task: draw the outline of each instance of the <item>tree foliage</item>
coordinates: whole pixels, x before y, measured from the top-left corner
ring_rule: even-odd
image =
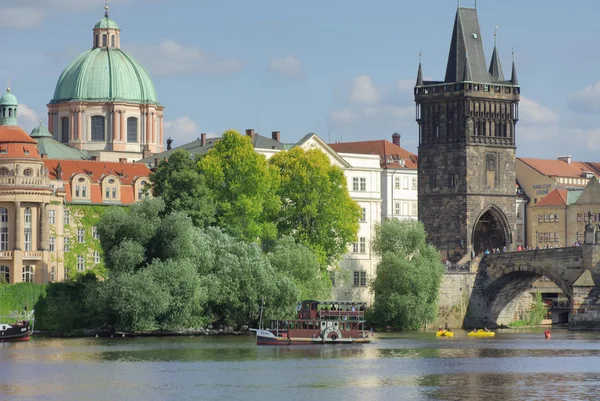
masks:
[[[438,295],[443,273],[443,269],[438,252],[433,246],[426,243],[426,235],[422,223],[415,221],[400,221],[396,219],[385,220],[381,225],[376,226],[373,250],[382,259],[377,266],[377,275],[372,284],[372,289],[375,295],[374,306],[374,318],[378,324],[404,330],[413,330],[421,328],[425,323],[434,319],[436,315]]]
[[[276,226],[274,222],[275,217],[281,206],[276,192],[280,182],[276,169],[267,162],[265,156],[255,152],[250,137],[241,135],[235,131],[227,131],[211,150],[199,160],[198,165],[202,174],[206,177],[206,182],[214,197],[216,206],[216,224],[227,232],[235,237],[251,242],[259,240],[270,240],[276,238]]]
[[[156,197],[161,197],[165,203],[165,215],[175,211],[186,212],[197,227],[204,227],[214,221],[215,209],[214,201],[206,184],[204,175],[198,171],[197,163],[186,150],[175,150],[167,159],[160,161],[155,172],[150,175],[150,180],[152,184],[152,194]]]
[[[298,146],[288,151],[278,153],[271,158],[270,163],[278,168],[281,178],[281,183],[277,192],[281,200],[281,207],[277,221],[278,234],[292,236],[315,252],[324,268],[340,259],[347,250],[348,244],[355,241],[359,227],[360,209],[356,202],[352,200],[348,192],[346,179],[343,172],[339,167],[332,165],[328,157],[318,149],[304,150]]]

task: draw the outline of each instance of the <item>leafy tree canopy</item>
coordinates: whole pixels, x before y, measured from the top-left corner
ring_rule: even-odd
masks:
[[[426,243],[426,235],[422,223],[415,221],[400,221],[395,219],[385,221],[376,227],[373,248],[375,252],[382,259],[377,266],[377,275],[371,285],[375,295],[374,306],[374,318],[378,324],[404,330],[416,330],[435,318],[437,307],[438,295],[443,273],[443,269],[438,252],[433,246]]]
[[[348,244],[355,241],[359,227],[360,209],[356,202],[349,195],[345,175],[339,167],[332,165],[327,155],[318,149],[304,150],[298,146],[288,151],[278,153],[271,158],[270,163],[278,168],[281,178],[281,183],[277,192],[281,199],[281,207],[277,224],[279,234],[292,236],[315,252],[324,268],[338,260],[347,252]]]
[[[199,160],[198,165],[202,173],[206,178],[207,185],[214,196],[216,207],[216,224],[235,237],[252,242],[258,239],[269,240],[276,237],[276,228],[274,219],[280,207],[279,198],[276,193],[279,183],[279,178],[276,169],[267,162],[265,156],[255,152],[250,137],[241,135],[235,131],[227,131],[211,150]]]
[[[199,227],[204,227],[214,221],[215,205],[211,194],[205,182],[205,178],[198,170],[196,162],[187,151],[180,149],[172,153],[167,159],[160,161],[155,172],[150,175],[153,196],[162,198],[165,203],[165,213],[168,214],[174,211],[186,212],[191,218],[194,224]]]

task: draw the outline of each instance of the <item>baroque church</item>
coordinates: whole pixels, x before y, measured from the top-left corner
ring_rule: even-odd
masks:
[[[419,220],[423,222],[430,241],[453,261],[457,261],[473,252],[478,253],[494,248],[511,249],[516,217],[515,171],[516,127],[519,117],[520,88],[513,58],[511,77],[507,79],[503,73],[498,50],[495,43],[489,68],[487,66],[476,8],[459,7],[456,14],[447,64],[445,78],[439,81],[424,81],[420,62],[414,92],[419,133],[418,164],[419,187],[418,200]]]

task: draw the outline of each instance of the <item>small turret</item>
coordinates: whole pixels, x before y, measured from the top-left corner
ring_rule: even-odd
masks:
[[[514,86],[519,85],[517,75],[515,64],[514,55],[514,50],[513,52],[513,60],[512,67],[511,82]]]
[[[416,86],[423,86],[423,78],[421,61],[420,60],[418,68],[418,72],[416,82]]]
[[[18,126],[17,115],[18,102],[16,97],[11,93],[10,82],[7,88],[7,93],[0,97],[0,125],[9,126]]]
[[[497,48],[497,30],[494,34],[494,47],[490,65],[489,72],[492,78],[492,81],[496,81],[496,82],[505,80]]]

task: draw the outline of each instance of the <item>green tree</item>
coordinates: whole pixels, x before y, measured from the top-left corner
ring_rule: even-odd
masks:
[[[269,260],[274,269],[290,279],[298,290],[298,301],[309,299],[327,299],[331,294],[331,283],[328,273],[322,270],[319,262],[315,254],[307,247],[296,242],[292,237],[284,236],[278,240],[273,248],[272,252],[268,254]]]
[[[166,159],[159,162],[156,171],[149,176],[152,184],[152,194],[156,197],[161,197],[165,203],[165,213],[168,214],[174,211],[186,212],[192,219],[195,225],[199,227],[204,227],[214,221],[215,213],[215,205],[211,193],[206,185],[205,178],[198,170],[197,162],[191,158],[190,154],[184,150],[176,150]]]
[[[390,219],[376,226],[373,250],[382,259],[377,266],[377,274],[371,285],[375,295],[374,304],[374,317],[378,325],[390,326],[403,330],[415,330],[421,328],[425,323],[434,319],[436,315],[438,295],[443,273],[443,269],[438,251],[433,246],[426,243],[426,234],[422,223],[415,221],[400,221],[396,219]]]
[[[280,206],[279,198],[276,193],[279,183],[279,178],[276,169],[267,162],[265,156],[255,152],[251,140],[248,136],[243,136],[235,131],[227,131],[211,150],[199,160],[198,164],[201,172],[205,175],[207,185],[214,195],[216,206],[216,223],[228,233],[238,238],[253,242],[259,239],[267,241],[276,238],[276,228],[274,220]]]
[[[328,157],[318,149],[306,150],[296,147],[288,151],[278,153],[271,158],[270,163],[279,169],[281,182],[278,192],[282,206],[277,220],[278,234],[283,235],[290,235],[313,250],[317,255],[324,269],[329,265],[339,260],[347,251],[348,244],[355,241],[359,227],[360,209],[356,202],[349,195],[344,173],[339,167],[332,165]]]

